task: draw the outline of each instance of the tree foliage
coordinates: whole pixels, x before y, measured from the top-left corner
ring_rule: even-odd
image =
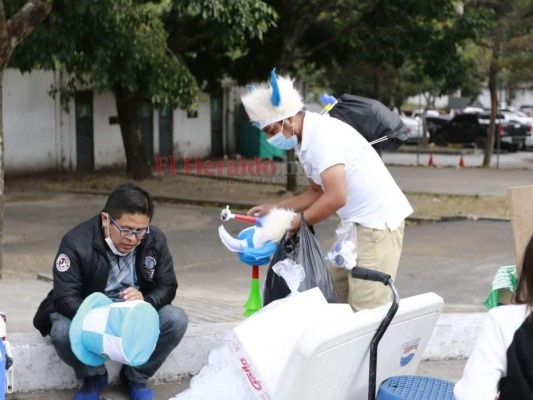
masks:
[[[253,41],[246,56],[236,61],[232,73],[243,83],[251,80],[264,78],[272,66],[299,76],[313,76],[320,87],[329,86],[337,93],[350,91],[380,99],[389,104],[401,102],[408,93],[404,84],[407,80],[417,84],[417,92],[421,81],[431,78],[435,92],[439,94],[448,93],[468,85],[473,63],[462,56],[462,50],[469,38],[475,37],[483,31],[481,15],[468,11],[461,14],[457,9],[456,1],[450,0],[423,1],[407,0],[401,2],[390,0],[301,1],[297,0],[284,1],[270,0],[269,2],[280,15],[278,29],[269,31],[263,42]]]
[[[247,37],[260,37],[273,22],[275,15],[271,9],[259,0],[168,0],[152,1],[130,0],[81,0],[74,2],[66,0],[55,0],[52,15],[41,32],[22,46],[13,64],[24,71],[35,68],[54,69],[60,68],[66,71],[70,78],[63,93],[63,98],[80,86],[87,86],[99,91],[110,90],[114,92],[125,151],[127,173],[134,178],[143,179],[151,174],[138,123],[135,119],[136,106],[142,101],[147,101],[156,107],[167,106],[191,109],[195,107],[200,87],[213,71],[213,60],[235,57],[243,48]],[[219,47],[203,48],[209,37],[215,37],[214,43]],[[207,57],[195,63],[196,58],[206,50],[210,51]],[[194,68],[201,62],[205,63],[203,73],[198,73]]]
[[[484,35],[479,35],[475,40],[475,44],[480,48],[476,54],[485,53],[487,62],[480,62],[479,57],[476,61],[478,69],[485,78],[489,89],[491,106],[491,115],[488,138],[484,152],[483,167],[490,167],[496,132],[496,117],[499,105],[506,99],[498,99],[498,87],[506,84],[510,90],[521,84],[530,84],[532,77],[531,67],[533,60],[533,46],[531,41],[533,37],[533,2],[529,0],[471,0],[466,3],[465,8],[483,15],[485,24],[484,29]]]

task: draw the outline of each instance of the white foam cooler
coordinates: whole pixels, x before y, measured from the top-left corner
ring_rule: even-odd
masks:
[[[246,378],[257,400],[319,400],[330,399],[341,400],[367,398],[370,342],[390,305],[354,313],[347,304],[328,304],[319,289],[312,289],[270,304],[236,327],[225,338],[225,343],[235,357],[235,361]],[[380,343],[378,352],[377,385],[390,376],[411,374],[415,373],[443,306],[443,299],[432,292],[400,300],[399,310]]]

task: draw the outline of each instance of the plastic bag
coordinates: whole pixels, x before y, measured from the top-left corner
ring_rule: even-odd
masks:
[[[357,265],[357,236],[355,223],[348,221],[341,221],[336,230],[336,240],[329,250],[326,255],[326,260],[334,267],[346,268],[346,269],[350,270]]]
[[[284,278],[274,272],[273,267],[275,265],[279,262],[287,259],[294,260],[296,257],[296,252],[299,245],[299,237],[291,237],[289,238],[285,235],[281,240],[276,251],[273,256],[269,267],[267,271],[267,275],[265,281],[265,285],[263,291],[263,306],[265,306],[273,301],[284,298],[290,294],[291,292]]]
[[[275,273],[271,268],[277,263],[288,258],[303,266],[305,274],[304,280],[301,283],[298,290],[303,291],[316,287],[320,288],[324,296],[330,304],[338,302],[338,297],[333,285],[329,271],[318,240],[314,235],[312,231],[312,227],[308,226],[302,214],[301,223],[298,237],[287,238],[286,236],[281,240],[277,250],[273,257],[268,270],[263,293],[264,306],[271,302],[285,297],[291,293],[284,279]]]
[[[285,281],[292,295],[298,293],[298,289],[301,283],[305,277],[305,272],[302,266],[290,259],[286,259],[275,264],[272,268],[276,274],[282,277]]]

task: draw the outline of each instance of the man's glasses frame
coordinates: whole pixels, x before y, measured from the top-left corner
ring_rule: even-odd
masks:
[[[119,230],[121,238],[122,237],[129,237],[127,238],[134,236],[139,240],[143,239],[146,235],[150,233],[150,230],[149,225],[147,228],[139,230],[133,230],[128,228],[124,228],[117,224],[115,220],[108,214],[110,220],[115,227]]]

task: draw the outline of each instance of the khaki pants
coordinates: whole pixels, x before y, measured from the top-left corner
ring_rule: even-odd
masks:
[[[363,267],[383,272],[395,279],[401,253],[404,233],[404,221],[396,230],[392,231],[387,228],[380,230],[357,225],[357,246],[358,250],[357,265]],[[351,278],[351,271],[346,269],[333,267],[331,271],[331,276],[341,302],[348,302],[354,311],[372,308],[382,305],[391,300],[391,292],[389,288],[381,283]]]

